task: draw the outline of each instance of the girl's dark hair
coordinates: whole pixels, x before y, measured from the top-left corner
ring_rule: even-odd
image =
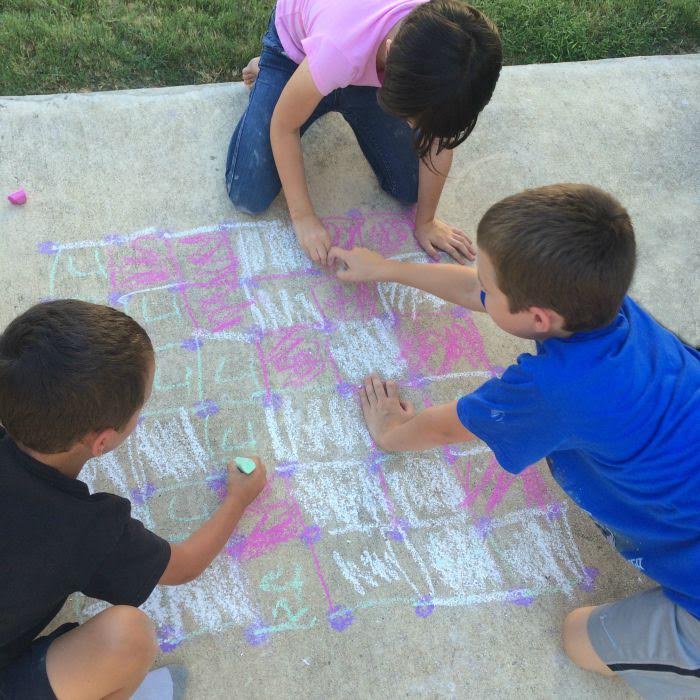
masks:
[[[91,432],[110,428],[121,430],[144,403],[148,375],[153,359],[153,348],[146,331],[128,315],[109,307],[68,299],[35,305],[12,321],[0,337],[0,420],[12,438],[33,450],[47,455],[65,451]]]
[[[416,135],[415,146],[418,156],[423,159],[429,154],[433,143],[437,142],[437,154],[444,149],[453,149],[464,141],[475,127],[478,115],[491,98],[502,67],[502,49],[497,27],[479,10],[456,0],[431,0],[412,11],[404,20],[391,46],[387,59],[383,84],[378,93],[379,102],[384,110],[396,116],[410,121]]]
[[[632,223],[624,207],[613,197],[600,189],[584,184],[557,184],[528,190],[499,201],[487,211],[477,227],[478,248],[488,255],[495,269],[498,287],[508,299],[510,312],[514,313],[536,306],[554,310],[565,319],[565,330],[574,332],[591,330],[605,326],[613,320],[620,307],[632,281],[636,260],[636,245]]]

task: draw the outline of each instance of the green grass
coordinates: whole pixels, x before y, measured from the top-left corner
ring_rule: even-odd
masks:
[[[259,41],[274,0],[0,0],[0,94],[10,95],[157,86],[237,80],[245,63],[259,52]],[[690,0],[472,0],[499,24],[504,42],[506,64],[548,62],[696,51],[700,45],[700,1]]]

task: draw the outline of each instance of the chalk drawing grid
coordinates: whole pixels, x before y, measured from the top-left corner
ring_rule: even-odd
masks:
[[[527,606],[537,595],[592,587],[596,570],[583,565],[568,525],[565,504],[556,502],[536,467],[514,478],[499,467],[492,453],[482,442],[405,457],[378,452],[364,426],[356,390],[370,370],[395,380],[418,407],[459,397],[503,369],[492,365],[471,314],[418,291],[392,284],[346,286],[308,264],[288,226],[276,221],[225,224],[178,232],[153,229],[81,242],[39,244],[39,251],[49,257],[48,297],[76,297],[120,307],[146,327],[156,346],[157,368],[152,397],[132,438],[117,452],[88,464],[83,476],[92,490],[108,490],[131,497],[134,516],[171,540],[183,539],[213,510],[225,491],[223,465],[236,455],[260,453],[267,461],[270,483],[242,521],[223,553],[200,579],[182,587],[158,587],[143,607],[157,623],[161,649],[168,652],[194,636],[238,626],[250,644],[261,644],[278,634],[324,627],[341,632],[360,621],[364,610],[379,606],[400,607],[426,619],[439,608],[497,601]],[[388,256],[418,259],[409,218],[401,213],[355,211],[325,220],[337,244],[368,246]],[[75,606],[83,619],[103,608],[103,603],[79,597]],[[509,492],[509,508],[500,505]]]

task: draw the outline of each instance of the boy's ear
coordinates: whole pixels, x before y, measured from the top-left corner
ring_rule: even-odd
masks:
[[[534,329],[537,334],[547,334],[556,327],[558,314],[552,310],[539,307],[530,307],[528,310],[531,315],[534,325]]]
[[[87,441],[87,445],[93,457],[99,457],[110,451],[113,447],[117,433],[113,428],[107,428],[102,431],[90,434],[86,439]]]

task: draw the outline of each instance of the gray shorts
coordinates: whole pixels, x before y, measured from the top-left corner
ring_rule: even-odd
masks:
[[[589,617],[588,632],[592,644],[599,657],[635,690],[645,698],[700,698],[700,620],[668,599],[658,587],[616,602],[598,607]]]

